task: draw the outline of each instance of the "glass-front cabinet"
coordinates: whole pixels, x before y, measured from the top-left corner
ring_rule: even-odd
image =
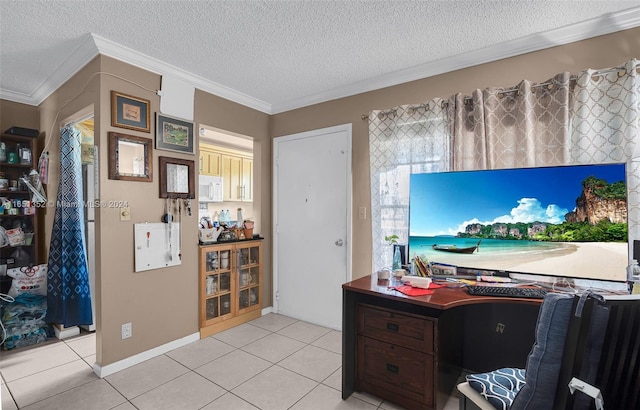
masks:
[[[260,316],[261,312],[262,250],[262,241],[251,240],[232,243],[200,246],[200,314],[201,336],[205,337],[216,332],[236,325]]]

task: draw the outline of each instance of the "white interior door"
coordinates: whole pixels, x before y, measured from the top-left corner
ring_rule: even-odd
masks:
[[[274,138],[274,310],[278,313],[316,324],[340,330],[342,322],[342,284],[351,279],[351,124]]]

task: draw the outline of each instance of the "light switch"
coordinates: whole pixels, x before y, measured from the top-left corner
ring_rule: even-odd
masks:
[[[131,218],[130,212],[130,208],[128,207],[122,207],[124,208],[119,208],[120,214],[120,221],[130,221],[130,216]]]

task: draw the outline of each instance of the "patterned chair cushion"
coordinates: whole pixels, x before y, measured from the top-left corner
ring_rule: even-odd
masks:
[[[501,368],[488,373],[474,374],[466,376],[467,381],[471,387],[477,391],[497,409],[504,410],[509,409],[516,395],[525,383],[525,370],[514,368]]]

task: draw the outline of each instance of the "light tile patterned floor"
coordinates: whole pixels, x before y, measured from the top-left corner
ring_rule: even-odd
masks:
[[[2,377],[2,409],[129,410],[142,409],[271,410],[377,409],[396,410],[400,408],[370,395],[355,393],[346,402],[341,399],[341,333],[333,330],[276,314],[269,314],[255,320],[190,344],[101,379],[93,373],[92,366],[95,360],[95,334],[85,334],[63,341],[52,340],[42,344],[13,351],[0,351],[0,373]],[[446,405],[445,410],[457,410],[458,400],[453,396]]]

